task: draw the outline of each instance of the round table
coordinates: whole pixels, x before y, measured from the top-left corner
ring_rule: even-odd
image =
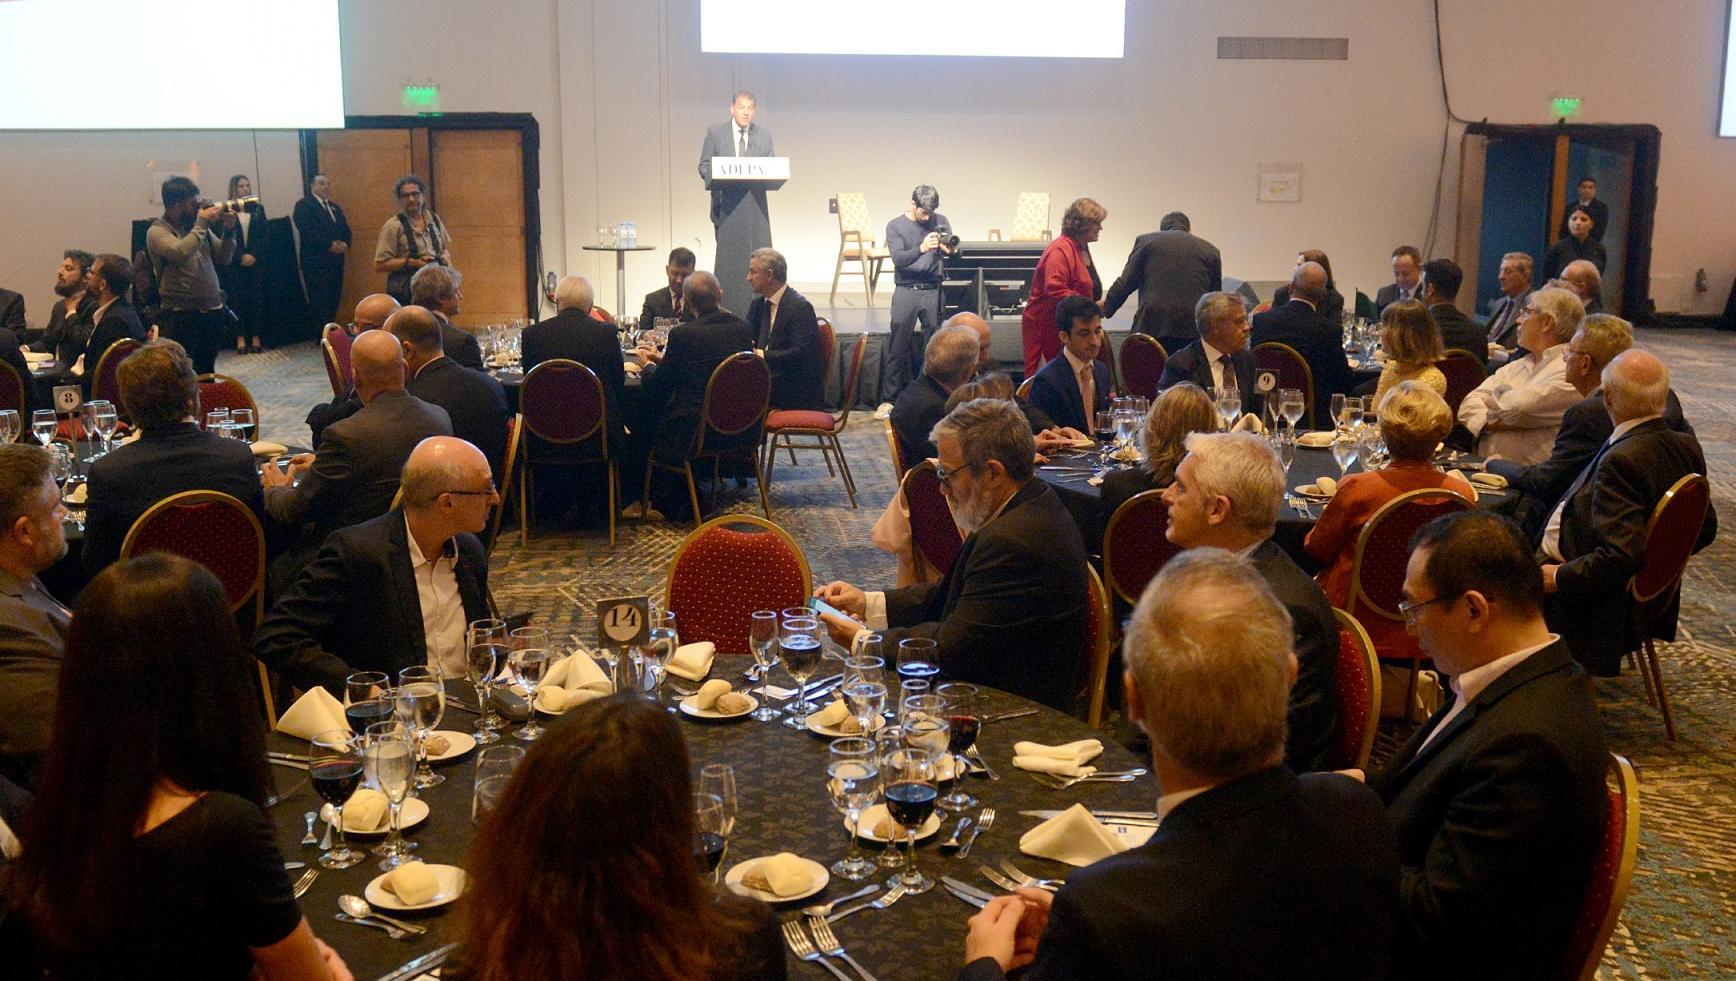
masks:
[[[679,715],[696,778],[699,766],[716,761],[734,766],[740,810],[722,869],[744,860],[788,850],[828,866],[842,855],[848,842],[842,816],[832,807],[824,785],[828,740],[772,721],[701,722]],[[950,876],[995,894],[1001,893],[976,867],[1009,858],[1030,875],[1063,879],[1074,869],[1062,863],[1020,855],[1017,839],[1043,819],[1021,815],[1020,810],[1063,809],[1078,801],[1094,809],[1151,811],[1158,794],[1150,775],[1125,783],[1089,783],[1052,791],[1012,765],[1012,746],[1021,739],[1056,744],[1103,735],[1071,717],[1016,696],[987,690],[987,714],[1035,708],[1034,715],[984,724],[977,747],[1001,780],[971,777],[967,789],[982,801],[972,818],[986,805],[998,811],[992,829],[981,835],[966,860],[937,847],[957,821],[949,814],[939,835],[918,845],[920,866],[930,877]],[[925,895],[905,897],[886,910],[864,910],[832,925],[839,940],[869,970],[887,979],[953,978],[959,970],[966,920],[977,911],[938,885]],[[347,870],[323,870],[300,902],[318,934],[340,952],[357,978],[373,978],[457,938],[446,936],[452,908],[399,915],[431,927],[425,936],[396,942],[382,932],[334,920],[339,895],[357,894],[380,873],[374,858]],[[428,820],[405,834],[420,844],[415,856],[432,863],[461,864],[473,833],[470,817],[475,752],[438,768],[447,781],[421,792],[432,811]],[[271,811],[284,859],[315,863],[319,849],[301,845],[304,812],[321,807],[303,773],[273,766],[281,800]],[[803,906],[846,895],[866,884],[833,878],[822,892],[798,902],[778,904],[775,911],[786,918]],[[1147,764],[1108,740],[1094,766],[1119,770]],[[719,655],[710,676],[745,686],[740,672],[752,662],[747,656]],[[441,728],[473,731],[477,716],[454,708],[450,701]],[[306,742],[274,732],[269,741],[273,750],[307,754]],[[793,976],[823,976],[823,968],[799,965],[789,958]],[[474,690],[454,681],[448,691],[473,704]],[[779,668],[772,683],[792,687]],[[632,815],[611,815],[609,820],[636,820]],[[870,880],[883,883],[890,873],[883,872]],[[528,745],[507,735],[505,744]],[[371,847],[379,838],[359,840]]]
[[[620,246],[582,246],[582,251],[613,252],[616,257],[617,306],[616,317],[625,317],[625,257],[628,252],[651,251],[656,247],[645,245]]]
[[[514,367],[490,369],[489,374],[502,384],[506,396],[509,412],[516,413],[520,411],[520,394],[525,374],[521,367]],[[637,394],[641,383],[641,377],[639,371],[627,371],[623,381],[623,412],[627,411],[627,403]],[[623,352],[623,362],[636,361],[629,352]]]

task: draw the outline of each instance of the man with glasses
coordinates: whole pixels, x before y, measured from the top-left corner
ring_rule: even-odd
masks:
[[[476,447],[452,436],[421,440],[402,469],[403,506],[332,535],[270,610],[256,634],[255,647],[258,658],[298,688],[322,685],[341,697],[346,676],[356,671],[379,670],[395,677],[401,668],[424,664],[441,668],[446,677],[462,677],[465,671],[464,637],[467,623],[494,615],[487,580],[487,556],[478,535],[500,499],[485,457]]]
[[[1565,378],[1566,347],[1584,316],[1584,308],[1577,296],[1561,289],[1543,289],[1532,293],[1522,308],[1519,341],[1527,354],[1501,367],[1463,399],[1458,410],[1458,426],[1448,441],[1488,457],[1499,456],[1523,466],[1547,460],[1565,411],[1581,399],[1581,395]]]
[[[0,446],[0,776],[28,786],[48,746],[57,694],[60,662],[71,612],[47,591],[37,576],[65,556],[68,548],[62,523],[67,513],[54,477],[49,454],[41,446],[19,443]]]
[[[1589,680],[1543,617],[1543,580],[1528,543],[1509,520],[1485,511],[1468,511],[1436,518],[1413,536],[1400,605],[1410,630],[1441,672],[1450,678],[1451,699],[1415,732],[1388,767],[1369,781],[1387,804],[1400,849],[1399,929],[1392,976],[1409,978],[1542,977],[1558,971],[1592,869],[1607,810],[1604,776],[1609,757]]]

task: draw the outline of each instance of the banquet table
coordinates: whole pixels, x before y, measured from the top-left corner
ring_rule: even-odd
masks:
[[[1042,821],[1019,810],[1064,809],[1079,801],[1094,809],[1152,810],[1158,793],[1150,775],[1125,783],[1088,783],[1052,791],[1012,765],[1012,746],[1021,739],[1056,744],[1102,735],[1076,719],[1009,693],[985,690],[986,714],[1034,708],[1032,716],[985,723],[976,746],[1000,780],[968,777],[965,788],[982,802],[967,812],[975,819],[984,805],[997,809],[994,826],[980,837],[965,860],[938,845],[951,832],[958,815],[948,815],[938,835],[918,844],[920,869],[938,882],[928,894],[904,897],[885,910],[867,909],[831,925],[847,951],[883,979],[953,978],[960,967],[966,920],[977,911],[938,885],[939,876],[948,875],[994,894],[1002,893],[976,867],[1008,858],[1030,875],[1063,879],[1074,869],[1064,863],[1020,855],[1017,838]],[[695,777],[704,763],[729,763],[735,768],[740,812],[721,868],[786,850],[828,866],[843,855],[849,835],[825,788],[828,739],[772,721],[735,720],[705,723],[679,714]],[[426,935],[398,942],[379,931],[334,920],[339,895],[360,893],[380,872],[373,859],[346,870],[323,870],[300,902],[316,932],[343,956],[357,978],[375,978],[454,939],[452,906],[424,913],[391,914],[429,926]],[[404,834],[420,844],[415,856],[432,863],[461,864],[474,832],[470,817],[476,752],[436,767],[447,781],[419,792],[432,811],[428,820]],[[303,772],[272,766],[281,799],[271,810],[283,858],[315,864],[319,849],[301,844],[304,813],[321,807]],[[795,916],[800,907],[848,895],[869,882],[884,883],[891,873],[883,870],[863,883],[833,878],[819,894],[774,907],[780,917]],[[1103,752],[1092,764],[1102,769],[1120,770],[1149,764],[1106,739]],[[719,654],[709,677],[730,679],[741,690],[749,657]],[[474,730],[476,716],[454,708],[449,700],[442,729]],[[274,732],[268,741],[273,750],[307,754],[308,743]],[[793,977],[830,977],[822,967],[787,958]],[[448,692],[473,704],[474,692],[467,683],[449,682]],[[772,672],[772,684],[793,687],[779,667]],[[607,820],[636,821],[635,815],[617,814]],[[529,745],[508,735],[500,744]],[[377,837],[352,839],[371,846]]]
[[[519,412],[520,395],[525,373],[518,365],[508,367],[491,369],[490,374],[503,385],[510,413]],[[627,403],[633,403],[640,387],[641,377],[637,371],[628,371],[624,377],[622,394],[623,412],[627,411]],[[636,363],[636,359],[628,352],[623,352],[623,363]]]

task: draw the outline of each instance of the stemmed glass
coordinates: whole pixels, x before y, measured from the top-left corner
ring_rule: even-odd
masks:
[[[13,409],[0,409],[0,445],[9,444],[15,442],[22,432],[22,422],[18,411]]]
[[[751,715],[755,720],[765,722],[779,717],[780,712],[771,705],[767,689],[769,685],[769,671],[777,662],[776,648],[779,619],[776,611],[763,610],[753,612],[750,616],[749,644],[754,658],[760,670],[761,689],[759,706]]]
[[[526,648],[513,651],[509,657],[509,666],[517,682],[525,689],[528,712],[526,725],[514,734],[516,738],[530,742],[541,736],[544,730],[539,726],[534,705],[535,694],[553,657],[550,651],[536,648]]]
[[[1344,431],[1346,416],[1347,401],[1349,397],[1342,393],[1335,393],[1331,396],[1329,407],[1332,421],[1335,431],[1340,432]]]
[[[429,666],[410,666],[399,672],[399,686],[395,691],[395,704],[398,720],[414,732],[418,762],[414,785],[418,788],[430,787],[445,782],[445,777],[432,771],[429,763],[426,741],[437,729],[443,717],[445,698],[444,681],[440,668]]]
[[[322,867],[334,869],[349,868],[364,861],[364,852],[349,847],[344,833],[343,820],[344,805],[360,784],[363,772],[363,761],[358,742],[348,730],[333,729],[316,733],[310,741],[309,764],[310,781],[317,794],[333,808],[334,847],[320,855],[318,862]]]
[[[939,673],[938,644],[934,639],[917,637],[900,640],[896,661],[896,670],[900,678],[914,680],[928,680]]]
[[[1223,423],[1223,427],[1226,431],[1231,429],[1240,418],[1242,411],[1242,398],[1238,387],[1229,383],[1228,375],[1225,383],[1215,395],[1215,407]]]
[[[394,715],[394,706],[384,695],[390,679],[384,672],[365,671],[351,674],[346,679],[345,714],[351,728],[357,737],[363,737],[371,725],[387,720]]]
[[[409,794],[414,766],[414,752],[407,730],[395,720],[368,725],[363,753],[364,769],[368,781],[388,799],[390,813],[388,838],[377,851],[385,856],[378,866],[381,870],[388,871],[408,861],[408,847],[400,832],[401,807]]]
[[[1296,445],[1293,425],[1289,431],[1281,434],[1275,445],[1276,451],[1280,462],[1284,470],[1287,482],[1289,473],[1296,457]]]
[[[954,812],[974,807],[980,802],[975,797],[964,790],[964,777],[969,771],[970,765],[967,753],[976,741],[980,727],[982,698],[981,690],[977,685],[952,681],[936,688],[936,695],[944,702],[949,736],[947,750],[952,756],[954,777],[951,792],[938,802],[939,806]]]
[[[1363,398],[1346,395],[1339,419],[1339,427],[1341,432],[1353,434],[1362,423],[1363,415]]]
[[[100,438],[103,456],[112,451],[112,438],[118,423],[118,414],[112,402],[105,400],[96,400],[86,405],[90,411],[90,426]]]
[[[473,622],[467,631],[466,660],[466,676],[477,694],[479,717],[473,736],[479,744],[485,745],[497,741],[500,737],[498,730],[506,728],[507,722],[493,710],[491,695],[495,679],[503,666],[501,662],[507,653],[504,621],[489,619]]]
[[[872,805],[879,789],[879,771],[876,744],[872,738],[847,737],[832,741],[829,748],[828,777],[828,790],[835,807],[847,818],[850,828],[849,845],[845,856],[831,866],[832,873],[846,880],[856,881],[869,877],[875,870],[875,865],[862,851],[859,844],[859,828],[862,812]]]
[[[715,883],[727,849],[729,833],[724,816],[722,803],[716,795],[702,792],[692,794],[695,836],[693,850],[702,867]]]
[[[51,409],[39,409],[32,412],[32,432],[34,436],[42,446],[47,447],[54,439],[58,426],[58,420],[55,411]]]
[[[245,442],[251,443],[255,441],[257,435],[255,415],[254,410],[247,408],[237,408],[231,410],[231,422],[237,437]]]
[[[1287,388],[1280,390],[1278,403],[1280,415],[1286,420],[1289,432],[1293,438],[1296,428],[1304,414],[1305,402],[1303,394],[1300,389]]]
[[[523,747],[505,745],[483,747],[477,757],[472,808],[473,824],[479,825],[482,819],[495,805],[504,792],[518,763],[525,757],[526,751]]]
[[[806,684],[820,665],[822,648],[817,633],[819,620],[811,618],[790,618],[781,624],[779,637],[780,657],[788,673],[798,684],[797,703],[791,716],[784,721],[785,725],[794,728],[805,728],[811,706],[807,702]]]
[[[670,610],[653,616],[646,645],[640,649],[647,668],[646,673],[653,702],[673,713],[679,711],[675,705],[666,703],[661,693],[661,686],[667,676],[669,664],[673,659],[679,643],[675,614]]]
[[[701,768],[696,792],[718,801],[718,815],[711,830],[723,838],[723,850],[711,864],[714,881],[723,856],[727,851],[727,843],[733,832],[739,809],[735,773],[731,765],[722,763],[709,763]]]
[[[231,434],[230,430],[232,425],[230,411],[226,409],[216,409],[207,412],[205,416],[205,430],[218,436],[228,438]]]
[[[883,773],[885,803],[892,819],[904,829],[909,856],[902,874],[893,876],[887,883],[889,888],[901,885],[906,893],[921,894],[933,889],[934,881],[920,873],[916,848],[917,832],[934,812],[938,793],[935,781],[934,754],[929,750],[910,745],[907,737],[905,746],[891,758],[891,768]]]
[[[887,694],[887,686],[883,681],[855,680],[844,685],[843,693],[862,732],[869,733],[873,731],[873,722],[885,709]]]
[[[1354,465],[1357,459],[1361,446],[1359,439],[1348,435],[1343,438],[1336,439],[1332,445],[1332,454],[1340,469],[1340,480],[1342,480],[1350,467]]]

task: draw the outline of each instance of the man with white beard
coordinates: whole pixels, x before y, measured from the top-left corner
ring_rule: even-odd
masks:
[[[848,615],[822,614],[833,640],[847,648],[859,632],[871,629],[882,634],[886,651],[896,651],[902,639],[934,639],[936,666],[950,678],[998,687],[1067,711],[1077,693],[1087,622],[1086,553],[1075,524],[1053,490],[1034,478],[1034,441],[1028,421],[1015,402],[979,398],[959,406],[932,428],[938,452],[937,476],[958,525],[967,537],[949,572],[938,582],[870,593],[840,580],[816,589],[816,596]]]

